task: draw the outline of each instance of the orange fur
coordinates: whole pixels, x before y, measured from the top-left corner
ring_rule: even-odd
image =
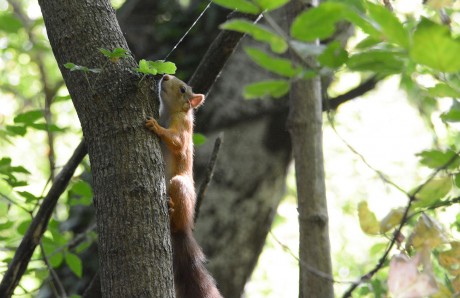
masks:
[[[169,202],[170,222],[173,242],[176,297],[183,298],[217,298],[221,297],[213,279],[209,274],[204,266],[204,256],[199,246],[193,237],[194,213],[196,198],[193,176],[193,109],[203,104],[205,97],[201,94],[195,94],[185,83],[173,76],[165,75],[161,87],[161,106],[160,118],[161,126],[154,118],[147,118],[146,127],[160,137],[162,141],[162,150],[166,165],[167,192],[169,196]]]

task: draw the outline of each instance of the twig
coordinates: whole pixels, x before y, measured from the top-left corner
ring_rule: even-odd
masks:
[[[223,134],[220,134],[216,139],[214,145],[214,146],[205,174],[205,178],[201,185],[198,193],[196,202],[195,211],[194,222],[195,220],[195,223],[199,216],[199,211],[207,189],[214,173],[216,162],[223,138]]]
[[[349,149],[351,151],[357,156],[361,159],[361,160],[366,166],[377,174],[381,180],[390,185],[391,185],[406,195],[409,195],[404,189],[389,179],[388,179],[384,173],[379,170],[375,168],[366,160],[364,156],[360,153],[350,144],[340,135],[335,126],[335,123],[333,118],[330,112],[328,112],[327,115],[328,120],[334,132],[339,138]]]
[[[369,91],[374,89],[379,81],[375,75],[358,86],[343,94],[336,97],[324,100],[323,111],[328,110],[336,110],[339,105],[357,97],[361,96]]]
[[[408,195],[408,203],[406,207],[402,218],[398,227],[395,231],[392,238],[390,243],[382,256],[379,260],[377,264],[372,270],[360,277],[360,279],[352,284],[352,286],[344,293],[343,298],[351,297],[352,292],[364,281],[368,280],[376,273],[382,268],[390,252],[397,240],[401,232],[409,217],[409,212],[411,207],[413,203],[416,199],[416,195],[441,171],[444,170],[451,164],[459,157],[460,152],[458,152],[441,167],[437,168],[429,177],[427,180],[416,188],[415,191]]]
[[[311,273],[334,283],[341,284],[351,284],[354,282],[350,281],[341,281],[334,279],[334,277],[308,264],[304,261],[300,259],[297,255],[295,255],[289,247],[281,242],[274,234],[271,230],[270,234],[277,244],[281,246],[283,250],[284,250],[292,256],[299,264],[301,266]]]
[[[39,244],[42,256],[45,263],[50,273],[51,274],[53,287],[52,287],[55,292],[56,297],[67,297],[67,295],[64,287],[57,274],[50,264],[46,255],[42,242],[40,240],[40,244]]]
[[[56,177],[54,182],[48,193],[45,197],[36,215],[32,221],[29,227],[17,249],[13,258],[6,271],[0,284],[0,297],[10,297],[13,293],[21,278],[25,271],[35,249],[40,242],[41,237],[46,230],[50,218],[56,204],[60,196],[65,190],[75,170],[87,153],[87,149],[83,140],[75,150],[73,154],[67,163]]]

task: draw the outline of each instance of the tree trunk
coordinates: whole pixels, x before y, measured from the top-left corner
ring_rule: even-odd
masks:
[[[80,120],[89,154],[92,169],[95,207],[97,217],[101,285],[103,297],[174,297],[170,237],[163,169],[158,140],[143,128],[146,116],[153,116],[158,107],[157,85],[152,79],[144,79],[143,84],[139,85],[139,76],[131,70],[137,65],[132,57],[112,63],[99,53],[98,48],[113,49],[117,47],[128,49],[115,17],[114,11],[108,0],[94,0],[90,1],[70,0],[63,2],[47,0],[39,0],[51,46],[68,88]],[[93,68],[103,68],[101,74],[71,72],[62,66],[68,62]]]
[[[307,80],[298,80],[292,83],[290,94],[290,105],[287,125],[291,138],[295,163],[299,219],[299,268],[299,297],[320,297],[325,298],[334,297],[333,284],[331,278],[332,274],[328,225],[327,203],[326,199],[322,141],[322,101],[320,77]],[[287,19],[291,20],[304,9],[299,0],[289,3]],[[291,58],[299,63],[303,63],[296,54],[291,51]],[[313,65],[314,61],[310,59],[309,64]]]

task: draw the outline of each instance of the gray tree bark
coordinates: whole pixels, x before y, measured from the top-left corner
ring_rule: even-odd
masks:
[[[334,294],[330,248],[327,205],[325,183],[322,136],[322,103],[321,82],[319,77],[307,80],[297,80],[291,84],[289,113],[287,121],[287,126],[291,137],[295,164],[299,219],[299,297],[304,298],[310,297],[333,298]],[[287,19],[292,20],[305,8],[301,1],[291,1],[287,8]],[[305,62],[295,52],[291,50],[291,59],[307,66],[314,66],[315,62],[312,58]]]
[[[169,226],[162,162],[157,138],[151,136],[143,127],[145,118],[154,114],[158,107],[157,86],[153,80],[146,79],[139,85],[140,77],[131,70],[137,65],[131,56],[116,63],[108,63],[100,75],[89,73],[87,81],[83,72],[71,72],[62,66],[67,62],[90,67],[102,67],[108,60],[99,53],[98,48],[113,49],[117,47],[128,49],[126,42],[116,20],[113,8],[108,0],[94,0],[90,1],[70,0],[63,2],[47,0],[39,0],[52,49],[71,95],[81,123],[90,159],[93,177],[94,199],[98,226],[101,285],[103,297],[174,297]]]

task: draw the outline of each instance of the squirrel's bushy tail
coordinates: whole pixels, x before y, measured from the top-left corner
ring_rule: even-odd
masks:
[[[217,288],[214,280],[208,272],[204,265],[205,257],[200,247],[194,238],[191,230],[172,233],[174,273],[176,297],[181,298],[222,298],[222,297]]]

